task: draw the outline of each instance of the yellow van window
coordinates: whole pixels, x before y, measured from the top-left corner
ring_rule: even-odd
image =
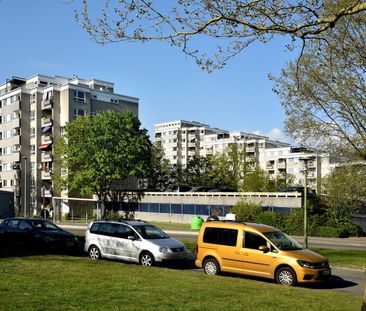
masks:
[[[213,228],[207,227],[205,230],[203,237],[203,242],[206,243],[216,244],[223,245],[232,246],[236,246],[237,242],[238,230],[233,229]]]

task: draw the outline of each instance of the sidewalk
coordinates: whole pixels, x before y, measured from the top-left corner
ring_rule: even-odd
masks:
[[[319,247],[353,249],[358,249],[366,251],[366,237],[337,238],[317,237],[308,237],[308,244],[311,246]],[[164,232],[170,235],[175,236],[180,236],[190,238],[196,238],[198,235],[198,230],[186,230],[164,229],[163,227]],[[58,225],[62,228],[69,230],[86,230],[87,224],[75,223],[66,223]],[[304,237],[300,236],[291,236],[302,245],[304,244]]]

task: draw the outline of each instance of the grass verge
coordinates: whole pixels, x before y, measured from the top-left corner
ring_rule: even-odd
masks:
[[[244,310],[322,310],[326,305],[328,310],[354,310],[360,308],[362,303],[362,297],[333,292],[300,287],[290,288],[262,281],[248,280],[241,277],[212,277],[196,272],[157,267],[148,268],[132,264],[104,260],[96,262],[82,257],[78,257],[55,255],[26,255],[22,257],[6,257],[0,259],[0,304],[1,310]]]

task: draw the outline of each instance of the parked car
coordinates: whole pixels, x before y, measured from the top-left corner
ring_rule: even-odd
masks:
[[[76,250],[79,244],[77,237],[73,234],[62,229],[50,221],[36,218],[6,218],[0,225],[0,243],[6,246],[27,246],[34,247],[38,249],[71,250]]]
[[[145,266],[150,266],[157,262],[186,259],[188,256],[188,252],[184,244],[170,237],[159,228],[149,223],[142,221],[101,221],[95,221],[88,226],[85,237],[85,249],[91,259],[96,260],[103,258],[117,259],[122,260],[139,263]]]
[[[202,186],[197,186],[199,187],[194,187],[187,192],[207,192],[212,189],[212,187]]]
[[[280,284],[289,286],[293,286],[297,283],[314,282],[324,281],[330,277],[331,273],[328,262],[326,258],[312,251],[305,249],[297,242],[279,230],[272,227],[260,224],[248,223],[243,223],[232,221],[211,221],[203,223],[201,227],[198,238],[197,245],[197,258],[195,262],[196,266],[203,267],[206,274],[215,275],[221,272],[229,272],[274,279]]]

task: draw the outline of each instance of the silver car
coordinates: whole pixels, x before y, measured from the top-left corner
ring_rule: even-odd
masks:
[[[150,266],[157,262],[161,262],[169,260],[175,260],[186,259],[188,256],[188,252],[184,244],[170,237],[158,227],[143,221],[95,221],[88,225],[86,232],[86,237],[85,250],[93,260],[97,260],[103,257],[112,259],[116,259],[139,263],[145,266]]]

